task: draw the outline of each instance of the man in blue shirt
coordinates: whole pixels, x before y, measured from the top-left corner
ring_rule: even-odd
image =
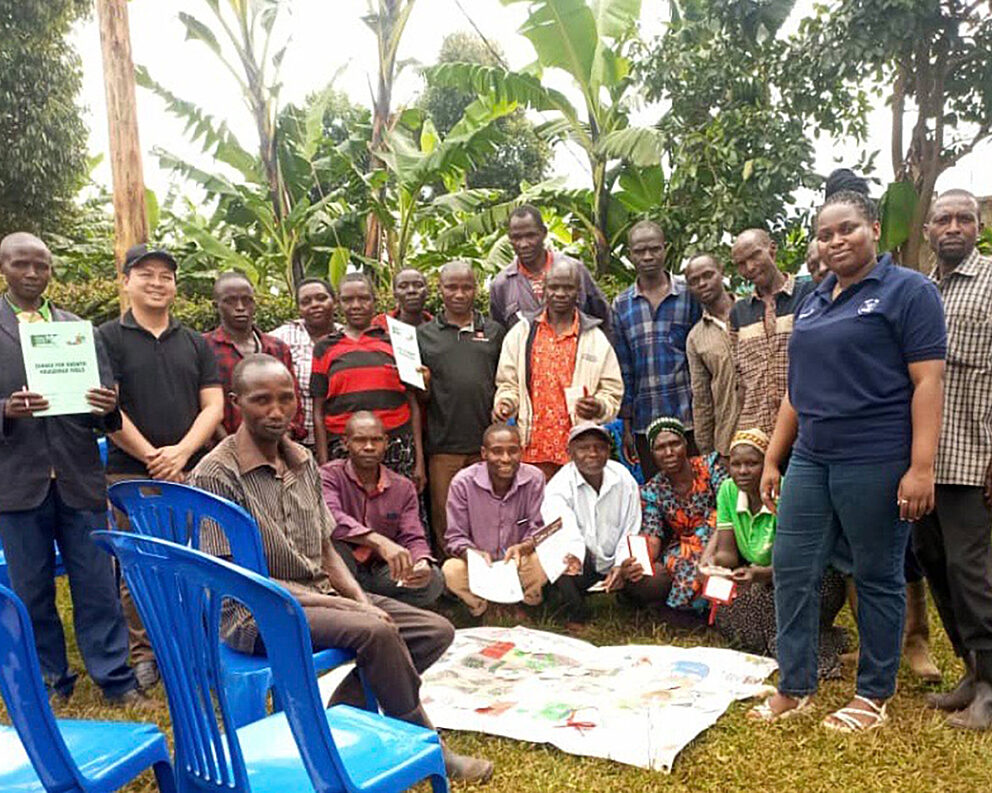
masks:
[[[686,342],[689,331],[702,315],[701,306],[689,293],[682,279],[674,278],[665,268],[665,242],[663,230],[655,222],[643,221],[634,225],[628,234],[628,252],[638,274],[635,283],[615,298],[612,310],[613,340],[622,373],[625,390],[620,412],[624,425],[623,443],[625,452],[631,460],[639,459],[646,481],[657,472],[645,434],[650,421],[661,416],[678,417],[687,427],[692,428],[691,391],[686,351]],[[695,447],[690,434],[690,447]]]

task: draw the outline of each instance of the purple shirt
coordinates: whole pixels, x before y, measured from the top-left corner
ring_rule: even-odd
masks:
[[[541,507],[545,485],[544,476],[536,466],[521,464],[513,483],[507,493],[501,498],[494,494],[486,462],[478,462],[460,471],[451,482],[447,504],[447,526],[445,541],[449,555],[458,556],[470,548],[488,552],[494,559],[502,558],[508,548],[519,543],[542,527]]]
[[[350,542],[373,531],[409,550],[414,562],[432,557],[419,516],[419,505],[416,489],[411,481],[381,465],[379,481],[374,491],[369,493],[360,482],[350,460],[336,459],[320,467],[323,498],[336,523],[332,539]]]

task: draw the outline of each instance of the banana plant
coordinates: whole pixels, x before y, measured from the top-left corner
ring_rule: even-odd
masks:
[[[627,167],[604,146],[604,141],[629,128],[634,83],[628,53],[636,35],[642,0],[596,0],[590,4],[583,0],[500,0],[505,5],[528,2],[530,15],[519,31],[532,43],[537,61],[525,71],[513,71],[494,66],[460,63],[445,63],[427,70],[428,79],[437,84],[474,92],[493,101],[515,102],[532,110],[555,114],[543,132],[558,131],[583,150],[588,162],[591,178],[589,230],[593,237],[597,271],[601,274],[609,267],[615,243],[630,218],[614,204],[613,190]],[[572,103],[564,94],[545,85],[540,78],[549,69],[566,73],[582,99],[580,106]]]

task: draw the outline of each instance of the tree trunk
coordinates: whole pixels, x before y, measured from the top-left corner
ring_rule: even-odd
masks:
[[[124,256],[128,247],[148,241],[148,231],[141,151],[139,140],[134,75],[128,24],[127,0],[97,0],[96,5],[99,16],[108,120],[110,157],[113,183],[113,199],[115,226],[114,252],[117,269],[122,314],[128,306],[122,289]]]

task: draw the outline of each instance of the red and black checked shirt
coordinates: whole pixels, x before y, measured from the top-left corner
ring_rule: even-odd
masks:
[[[342,332],[335,332],[317,342],[315,346],[310,386],[315,403],[320,399],[324,404],[324,421],[327,432],[333,435],[342,435],[347,421],[354,412],[365,410],[373,412],[382,422],[386,431],[390,434],[409,425],[411,415],[404,385],[400,380],[388,334],[383,329],[373,326],[364,331],[358,339],[353,339]]]
[[[219,327],[202,335],[214,353],[220,374],[225,397],[223,427],[228,435],[233,435],[241,424],[241,413],[231,400],[233,369],[244,358],[224,328]],[[258,351],[276,358],[285,365],[292,375],[294,371],[290,348],[280,340],[255,328],[253,331]],[[300,387],[293,374],[298,407],[290,428],[290,433],[295,440],[301,440],[306,436]]]

